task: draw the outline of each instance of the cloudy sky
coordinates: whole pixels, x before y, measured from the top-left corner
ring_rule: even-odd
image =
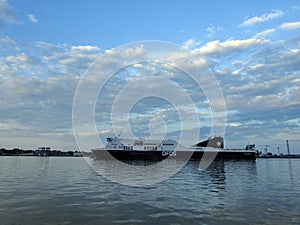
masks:
[[[270,144],[270,150],[276,153],[279,146],[281,152],[286,152],[285,140],[289,139],[291,151],[300,153],[300,1],[243,1],[205,1],[143,1],[133,0],[91,1],[23,0],[0,0],[0,147],[36,148],[43,145],[48,145],[56,149],[77,149],[73,133],[72,118],[73,101],[78,85],[85,75],[89,75],[91,66],[97,64],[102,71],[108,71],[120,63],[125,66],[117,71],[106,83],[96,101],[95,108],[95,120],[98,134],[104,137],[112,131],[111,112],[116,98],[125,103],[145,90],[153,90],[153,95],[136,102],[128,115],[129,124],[125,124],[124,115],[116,113],[117,128],[124,136],[128,130],[138,137],[151,137],[152,130],[158,134],[167,132],[167,136],[175,138],[183,127],[179,124],[180,117],[176,109],[180,108],[187,117],[195,111],[200,122],[200,128],[190,121],[185,124],[184,129],[191,133],[200,131],[200,139],[206,138],[211,132],[211,124],[214,116],[210,110],[212,106],[205,92],[217,90],[206,88],[207,84],[199,88],[191,78],[179,68],[173,67],[163,61],[134,63],[126,67],[123,61],[145,58],[149,52],[143,44],[129,46],[121,52],[116,51],[120,45],[147,40],[155,40],[173,43],[187,50],[207,65],[218,84],[224,97],[226,108],[226,127],[225,138],[227,147],[242,147],[249,142],[254,143],[261,149]],[[193,106],[181,102],[177,108],[166,100],[156,97],[164,94],[167,80],[180,87],[192,99]],[[95,132],[87,127],[81,134],[88,138],[89,134]],[[168,91],[169,96],[179,96],[181,92],[175,92],[171,87]],[[127,91],[128,98],[120,98],[120,90]],[[151,80],[144,82],[147,76],[152,76]],[[127,88],[134,87],[135,92]],[[171,54],[168,59],[175,56]]]

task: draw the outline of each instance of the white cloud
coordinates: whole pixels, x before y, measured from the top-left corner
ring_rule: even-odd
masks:
[[[25,64],[31,64],[35,62],[36,60],[31,56],[24,53],[21,53],[16,56],[7,56],[6,59],[8,62],[19,63],[24,65]]]
[[[36,17],[32,14],[29,14],[28,16],[29,20],[33,23],[38,23],[38,21]]]
[[[216,70],[217,73],[223,75],[229,74],[230,72],[230,68],[226,67],[225,68],[219,69]]]
[[[253,38],[262,38],[271,34],[275,32],[276,30],[273,28],[269,29],[267,29],[254,35]]]
[[[206,29],[207,35],[205,36],[210,37],[212,37],[214,33],[215,33],[220,30],[222,30],[222,27],[218,26],[214,26],[211,22],[208,27]]]
[[[281,24],[280,28],[289,30],[292,29],[296,29],[300,28],[300,21],[296,21],[298,22],[289,22]]]
[[[143,67],[143,65],[139,63],[136,63],[132,65],[134,66],[132,67],[139,68]]]
[[[238,75],[243,71],[241,69],[237,69],[233,71],[232,74],[234,75]]]
[[[87,69],[90,64],[96,60],[99,56],[99,48],[97,48],[89,46],[83,46],[77,47],[79,46],[74,47],[74,45],[69,52],[68,50],[62,54],[58,54],[61,56],[58,58],[56,58],[57,62],[61,65],[75,68],[80,69]],[[54,57],[56,57],[55,54]]]
[[[86,45],[84,46],[72,46],[71,49],[73,51],[88,51],[86,52],[95,51],[100,51],[100,48],[98,46],[94,46]]]
[[[231,127],[238,127],[242,125],[239,123],[229,123],[228,126]]]
[[[265,22],[282,16],[285,13],[281,10],[275,9],[270,12],[271,13],[266,13],[260,16],[255,16],[244,20],[242,24],[239,26],[251,26],[256,24],[259,23]]]
[[[183,43],[182,47],[187,49],[191,49],[196,47],[202,43],[200,42],[198,42],[193,39],[189,39]]]
[[[252,38],[248,39],[240,40],[228,40],[224,42],[221,42],[218,40],[206,43],[207,44],[198,49],[194,50],[194,53],[199,54],[207,55],[208,54],[224,54],[228,53],[232,51],[239,51],[247,49],[256,46],[264,44],[269,42],[270,41],[260,39]]]
[[[12,24],[16,24],[20,23],[20,21],[17,17],[17,14],[14,8],[8,4],[7,0],[0,0],[0,30],[4,28],[7,25]]]

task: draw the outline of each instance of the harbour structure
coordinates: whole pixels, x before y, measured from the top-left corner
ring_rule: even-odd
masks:
[[[37,155],[40,156],[49,156],[51,149],[50,147],[38,147],[37,151]]]

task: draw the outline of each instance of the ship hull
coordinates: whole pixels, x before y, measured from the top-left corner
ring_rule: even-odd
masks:
[[[201,160],[205,154],[205,158],[207,159],[211,158],[223,160],[254,160],[256,159],[256,151],[223,151],[225,150],[217,151],[176,151],[176,154],[168,155],[162,155],[165,153],[162,151],[137,151],[133,150],[129,151],[119,150],[92,150],[94,156],[98,159],[111,159],[112,155],[115,159],[122,160],[158,160],[160,161],[165,159],[186,160],[194,161]]]

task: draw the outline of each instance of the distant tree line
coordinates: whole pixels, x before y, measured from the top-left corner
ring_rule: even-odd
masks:
[[[25,150],[17,148],[9,149],[1,148],[0,151],[0,156],[82,156],[80,152],[76,151],[67,151],[53,150],[42,152],[38,150]]]

